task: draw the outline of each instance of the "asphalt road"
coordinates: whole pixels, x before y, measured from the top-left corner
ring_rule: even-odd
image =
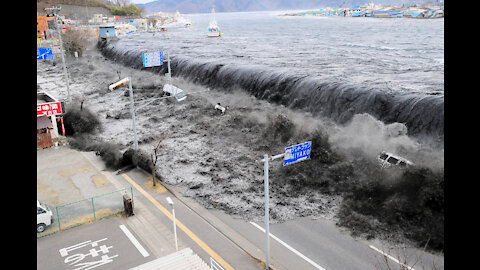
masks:
[[[120,226],[125,226],[134,235],[136,234],[125,223],[124,218],[112,217],[93,223],[76,227],[68,230],[37,239],[37,269],[41,270],[60,269],[74,269],[91,263],[90,267],[98,269],[128,269],[144,263],[151,260],[152,256],[144,256],[134,245],[123,231]],[[151,253],[144,243],[141,244],[149,255]]]
[[[70,197],[77,200],[98,194],[106,188],[117,190],[133,186],[134,215],[129,217],[114,216],[81,225],[37,239],[37,269],[74,269],[82,263],[93,263],[96,269],[128,269],[170,254],[176,251],[171,208],[166,201],[166,197],[171,197],[175,203],[178,250],[189,247],[209,266],[211,258],[218,262],[225,269],[260,269],[255,260],[203,219],[164,188],[153,190],[148,187],[149,177],[144,171],[136,169],[120,174],[106,170],[102,161],[92,152],[79,152],[63,147],[38,151],[37,168],[37,196],[54,208],[56,202],[64,203]],[[150,256],[145,257],[126,235],[121,226],[128,229]],[[61,249],[76,251],[76,253],[70,253],[62,255]],[[99,179],[103,179],[102,185],[92,185]],[[99,240],[104,242],[97,244],[91,244]],[[60,189],[56,183],[62,182]],[[55,163],[56,158],[63,161]]]
[[[333,221],[322,219],[299,218],[278,224],[270,224],[270,262],[279,269],[286,269],[339,270],[344,269],[359,270],[363,269],[436,270],[444,269],[444,257],[429,253],[416,248],[395,248],[380,241],[374,240],[354,239],[349,233],[338,228]],[[233,218],[217,210],[208,210],[256,246],[265,251],[265,232],[263,223],[255,223]],[[262,252],[263,260],[265,255]]]
[[[170,197],[174,200],[179,250],[188,246],[209,265],[212,257],[226,269],[262,269],[260,261],[265,261],[265,241],[264,224],[237,219],[216,210],[207,210],[192,199],[181,196],[179,188],[166,185],[151,189],[148,185],[151,181],[148,174],[136,168],[119,174],[105,170],[103,163],[94,153],[79,152],[64,148],[39,152],[42,159],[38,164],[37,196],[48,202],[64,202],[69,193],[76,199],[109,189],[120,189],[132,186],[135,215],[130,217],[109,217],[90,224],[86,224],[37,239],[37,269],[74,269],[73,265],[95,258],[106,260],[95,269],[127,269],[175,252],[175,245],[171,207],[166,201],[166,197]],[[443,257],[421,252],[417,249],[395,250],[386,247],[378,241],[357,240],[335,226],[332,221],[322,219],[314,220],[307,218],[302,218],[279,224],[270,224],[270,259],[271,267],[276,270],[295,269],[318,269],[322,270],[345,269],[401,269],[400,263],[406,263],[412,270],[435,269],[444,269]],[[146,258],[126,235],[121,226],[130,231],[149,255]],[[51,164],[57,158],[64,159],[55,166],[53,175],[41,161]],[[71,248],[82,243],[75,253],[62,254],[61,250]],[[95,187],[89,182],[103,178],[104,183]],[[63,181],[61,188],[55,187],[56,181]],[[91,243],[99,240],[103,241],[94,247]],[[386,257],[379,252],[386,251]],[[67,158],[71,159],[75,162],[67,162]]]

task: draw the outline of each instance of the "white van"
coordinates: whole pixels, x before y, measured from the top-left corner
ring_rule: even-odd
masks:
[[[37,198],[37,233],[41,233],[41,232],[45,231],[46,227],[52,224],[53,222],[53,214],[52,212],[47,205],[40,203]]]
[[[163,88],[163,91],[165,95],[170,96],[176,96],[174,97],[178,100],[176,101],[182,101],[186,99],[187,98],[186,94],[183,90],[179,88],[169,84],[165,84]]]
[[[404,168],[408,166],[412,166],[415,164],[410,161],[404,158],[398,156],[391,153],[385,152],[381,152],[379,156],[378,155],[378,159],[382,168],[387,168],[393,166],[403,167]]]

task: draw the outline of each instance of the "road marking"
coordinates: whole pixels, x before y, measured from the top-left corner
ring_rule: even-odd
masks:
[[[137,249],[144,257],[148,257],[149,255],[149,254],[137,240],[131,232],[127,229],[125,225],[120,225],[119,227],[125,234]]]
[[[405,267],[409,270],[415,270],[414,268],[402,263],[398,260],[392,256],[386,253],[371,245],[369,245],[370,248],[378,252],[392,260],[398,264],[399,264],[404,267]]]
[[[269,233],[270,237],[271,237],[277,241],[291,251],[309,263],[316,268],[321,270],[325,270],[326,269],[322,267],[292,247],[287,244],[271,233]],[[257,224],[253,222],[250,222],[250,224],[251,224],[260,230],[265,233],[265,229],[262,228],[262,227]]]
[[[176,225],[183,231],[196,243],[206,252],[221,265],[226,270],[233,270],[234,268],[230,265],[199,238],[192,232],[182,223],[176,217]],[[141,193],[157,207],[164,214],[171,220],[173,221],[173,215],[148,193],[127,175],[125,174],[121,174],[127,181]]]

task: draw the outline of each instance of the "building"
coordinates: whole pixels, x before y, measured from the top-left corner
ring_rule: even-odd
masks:
[[[100,26],[99,29],[99,36],[101,40],[106,40],[107,42],[118,39],[117,35],[116,34],[115,27],[113,26]]]
[[[147,30],[147,19],[134,19],[133,22],[130,23],[137,28],[139,30]]]
[[[65,111],[63,103],[59,101],[52,96],[46,92],[37,92],[37,149],[42,148],[47,148],[53,146],[53,140],[59,137],[58,126],[60,126],[62,130],[62,134],[65,135],[65,131],[63,123],[63,115]]]
[[[50,38],[48,35],[48,31],[46,30],[54,28],[54,17],[52,16],[47,16],[49,15],[45,16],[37,16],[37,38],[39,39],[43,39],[45,40]]]

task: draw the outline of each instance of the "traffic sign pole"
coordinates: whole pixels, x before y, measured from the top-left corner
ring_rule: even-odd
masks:
[[[265,154],[263,159],[258,161],[264,162],[264,179],[265,221],[265,251],[266,255],[265,264],[265,269],[269,270],[269,255],[270,251],[269,236],[269,164],[268,160],[271,159],[272,161],[279,158],[284,158],[284,166],[306,160],[310,158],[311,144],[310,141],[305,143],[288,147],[286,148],[284,153],[273,156],[269,159],[268,154]]]
[[[265,241],[266,259],[265,269],[268,269],[269,265],[269,252],[270,248],[269,241],[269,195],[268,174],[268,154],[264,154],[264,180],[265,212],[265,225],[266,237]]]

